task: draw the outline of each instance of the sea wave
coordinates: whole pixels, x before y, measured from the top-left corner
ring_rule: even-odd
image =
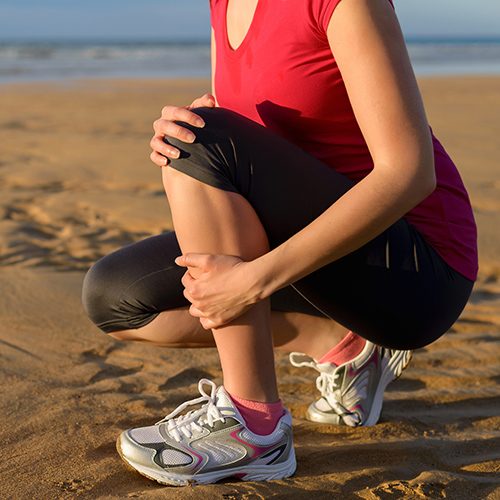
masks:
[[[54,80],[73,78],[122,77],[207,76],[210,72],[210,50],[207,42],[114,42],[72,43],[55,42],[51,43],[0,43],[0,82],[11,82],[21,80]]]
[[[172,77],[193,76],[208,77],[210,73],[210,50],[208,41],[182,41],[127,41],[105,42],[100,41],[84,42],[0,42],[0,82],[10,82],[22,80],[53,80],[91,77]],[[421,40],[409,40],[408,45],[409,53],[417,75],[467,74],[481,73],[500,74],[500,40],[455,40],[451,41]]]

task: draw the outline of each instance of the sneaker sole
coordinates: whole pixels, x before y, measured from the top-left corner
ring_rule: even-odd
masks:
[[[207,484],[214,483],[223,479],[234,477],[244,481],[263,481],[284,479],[293,475],[296,469],[296,460],[295,453],[293,448],[286,462],[274,465],[250,465],[209,473],[203,473],[190,476],[161,471],[135,463],[125,456],[121,448],[121,436],[119,436],[116,442],[116,447],[119,454],[123,461],[130,467],[142,475],[163,485],[174,486],[185,486],[199,484]]]
[[[396,355],[392,356],[383,371],[376,389],[371,408],[367,419],[358,426],[374,426],[379,420],[382,408],[384,395],[386,387],[400,376],[411,360],[412,356],[412,351],[399,351]],[[337,425],[347,425],[340,416],[335,413],[328,413],[322,412],[314,407],[314,402],[308,408],[306,416],[308,420],[318,423]]]
[[[335,425],[346,425],[343,420],[338,414],[333,411],[330,413],[323,412],[315,408],[314,402],[310,404],[307,410],[306,416],[307,420],[318,423],[328,424]]]

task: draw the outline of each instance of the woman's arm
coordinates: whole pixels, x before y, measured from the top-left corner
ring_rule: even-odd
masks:
[[[357,249],[385,230],[431,193],[435,188],[434,156],[430,132],[419,92],[398,22],[388,0],[342,0],[332,15],[327,32],[330,44],[343,77],[352,106],[374,162],[374,169],[311,223],[278,247],[253,261],[245,262],[233,256],[198,254],[186,254],[175,260],[179,265],[198,268],[203,272],[195,279],[187,272],[183,275],[184,294],[191,303],[190,313],[199,318],[204,328],[217,328],[239,316],[254,303],[269,296],[275,291],[295,281]]]
[[[397,18],[388,0],[342,0],[332,15],[327,33],[331,48],[343,77],[352,107],[374,161],[374,169],[315,220],[281,245],[250,264],[259,280],[260,299],[357,249],[385,230],[430,194],[436,186],[432,140],[422,101]]]

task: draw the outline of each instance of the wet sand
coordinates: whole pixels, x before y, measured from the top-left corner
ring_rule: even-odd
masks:
[[[313,374],[290,366],[285,355],[277,358],[281,394],[295,417],[295,436],[299,465],[296,475],[288,480],[265,483],[227,482],[215,485],[181,489],[162,487],[125,468],[115,450],[116,435],[127,427],[152,424],[184,400],[196,397],[196,381],[204,376],[220,382],[219,362],[215,350],[176,350],[116,342],[97,331],[82,311],[79,294],[84,273],[97,258],[121,246],[172,227],[169,208],[162,189],[159,169],[148,161],[151,124],[164,104],[187,104],[210,88],[207,80],[132,81],[99,81],[68,84],[20,84],[0,87],[0,357],[0,429],[2,446],[0,468],[3,498],[200,498],[250,499],[255,498],[454,498],[500,498],[500,258],[500,77],[463,77],[420,80],[432,129],[456,161],[469,190],[480,232],[480,275],[473,296],[457,324],[441,340],[415,353],[413,362],[400,379],[389,387],[380,423],[376,427],[355,429],[316,425],[305,421],[305,409],[315,395]]]

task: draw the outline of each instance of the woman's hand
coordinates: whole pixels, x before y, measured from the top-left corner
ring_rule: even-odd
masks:
[[[168,165],[170,157],[174,159],[179,157],[180,151],[173,146],[164,142],[164,137],[169,137],[176,138],[182,141],[190,143],[194,142],[195,136],[191,131],[173,122],[176,120],[182,121],[197,127],[203,127],[205,124],[202,118],[190,110],[200,107],[216,107],[216,101],[214,96],[208,93],[194,100],[192,104],[184,107],[172,106],[165,106],[162,110],[161,117],[153,123],[153,127],[155,132],[150,144],[153,151],[150,156],[151,160],[157,165],[161,167]]]
[[[193,316],[199,318],[202,325],[205,329],[217,328],[233,320],[245,312],[258,301],[258,288],[255,272],[250,269],[250,262],[246,262],[236,256],[187,253],[176,258],[176,264],[196,270],[197,279],[193,277],[190,270],[186,271],[181,281],[185,288],[184,295],[191,303],[189,313]]]

